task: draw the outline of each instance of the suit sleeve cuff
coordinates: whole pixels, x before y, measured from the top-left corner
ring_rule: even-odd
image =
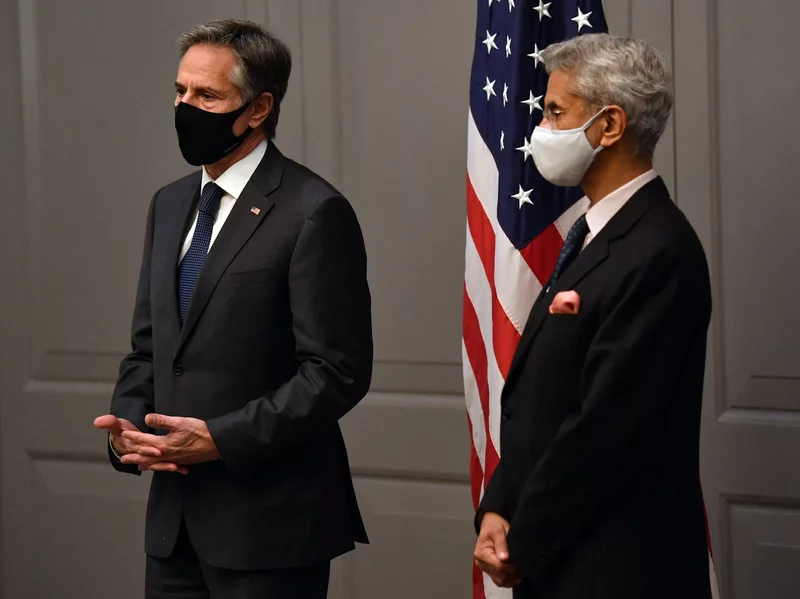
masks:
[[[247,426],[242,424],[240,416],[235,412],[233,412],[208,420],[206,426],[217,448],[221,460],[225,465],[227,470],[233,474],[242,474],[247,472],[257,465],[258,461],[257,457],[259,448],[249,441]]]

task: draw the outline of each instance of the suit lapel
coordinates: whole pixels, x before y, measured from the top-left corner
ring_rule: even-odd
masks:
[[[509,389],[523,365],[524,360],[549,313],[549,306],[556,294],[562,291],[574,289],[579,282],[606,260],[610,252],[610,242],[625,235],[645,213],[654,201],[664,196],[668,199],[670,195],[660,177],[645,185],[631,198],[577,257],[550,289],[542,291],[533,306],[516,351],[503,390]]]
[[[167,324],[169,328],[170,337],[177,340],[180,330],[180,319],[178,309],[177,270],[179,265],[180,253],[185,235],[190,226],[193,213],[200,196],[200,174],[198,173],[189,193],[175,199],[175,208],[169,212],[169,220],[165,225],[164,252],[156,279],[162,281],[167,292],[165,307],[167,314]]]
[[[219,280],[229,265],[252,235],[272,208],[274,202],[268,197],[280,184],[283,168],[283,157],[274,144],[270,143],[267,152],[250,180],[246,185],[210,249],[195,286],[186,320],[180,334],[177,351],[180,352],[185,342],[191,333],[207,304]]]

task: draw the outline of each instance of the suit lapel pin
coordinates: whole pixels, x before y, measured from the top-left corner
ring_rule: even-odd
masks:
[[[261,209],[257,207],[253,206],[250,210],[253,214],[258,215],[260,214]]]

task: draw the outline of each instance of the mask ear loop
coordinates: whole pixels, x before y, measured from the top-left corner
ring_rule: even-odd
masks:
[[[611,107],[609,106],[605,106],[598,112],[587,121],[581,129],[585,132],[590,127],[592,126],[597,119],[601,115]]]
[[[589,127],[591,127],[600,115],[607,110],[611,106],[606,106],[599,111],[599,112],[589,119],[589,121],[583,126],[583,131],[584,137]],[[601,143],[600,145],[593,149],[593,158],[597,156],[604,148]],[[587,139],[588,142],[588,136]]]

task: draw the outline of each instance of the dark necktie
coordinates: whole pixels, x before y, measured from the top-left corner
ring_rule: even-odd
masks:
[[[178,281],[181,324],[185,323],[192,295],[198,278],[207,255],[211,240],[213,227],[224,190],[213,182],[209,182],[204,186],[198,205],[198,216],[191,244],[179,266]]]
[[[548,283],[548,289],[559,277],[574,260],[580,252],[583,246],[584,242],[589,230],[585,215],[581,215],[576,221],[568,233],[560,253],[554,270]]]

